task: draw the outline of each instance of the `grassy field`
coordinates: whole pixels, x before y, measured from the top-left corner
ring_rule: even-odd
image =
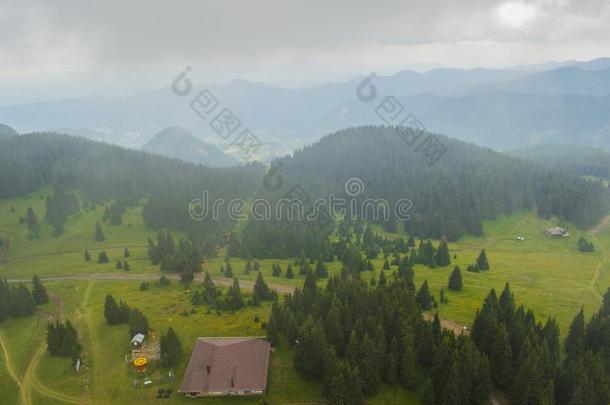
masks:
[[[177,382],[170,385],[175,391],[182,376],[196,337],[262,335],[261,323],[254,321],[255,315],[265,322],[269,311],[269,304],[230,313],[197,306],[193,314],[190,299],[193,286],[187,289],[175,282],[168,288],[152,287],[147,291],[139,291],[140,281],[116,280],[47,280],[44,285],[61,300],[61,316],[75,322],[83,348],[85,368],[77,375],[67,359],[48,356],[44,346],[44,334],[48,318],[58,315],[55,302],[41,306],[34,317],[8,320],[0,324],[0,397],[8,403],[46,404],[61,403],[143,403],[154,399],[157,387],[136,389],[131,386],[133,375],[125,359],[129,351],[129,338],[126,326],[108,326],[103,317],[103,297],[109,293],[143,311],[148,318],[157,337],[171,325],[181,338],[185,351],[181,365],[176,370]],[[572,234],[570,238],[551,239],[542,230],[558,222],[542,220],[531,213],[521,213],[485,224],[485,237],[469,237],[449,245],[452,257],[458,255],[450,267],[432,269],[416,266],[416,286],[427,279],[435,295],[445,286],[454,264],[461,265],[465,289],[460,292],[445,291],[450,303],[438,305],[441,317],[469,326],[477,309],[490,288],[501,290],[506,282],[510,283],[518,301],[534,309],[539,320],[551,315],[556,316],[564,338],[573,317],[582,305],[589,316],[600,306],[602,296],[610,284],[610,226],[595,235],[568,226]],[[150,264],[146,250],[147,238],[156,236],[156,232],[145,228],[138,207],[128,210],[121,226],[104,225],[105,242],[94,242],[95,222],[101,219],[103,208],[83,212],[67,221],[65,234],[55,237],[50,227],[42,221],[44,210],[44,190],[27,198],[0,201],[0,232],[11,241],[8,257],[0,257],[0,276],[12,279],[29,279],[33,273],[46,277],[58,276],[125,275],[123,271],[115,269],[114,260],[121,258],[125,246],[131,251],[129,276],[149,276],[155,278],[160,274],[158,267]],[[285,342],[272,355],[267,400],[272,404],[321,400],[320,385],[301,380],[296,374],[288,346]],[[293,260],[260,260],[262,271],[267,281],[291,287],[301,285],[303,280],[294,265],[295,279],[286,279],[285,270]],[[394,387],[386,387],[372,400],[370,404],[418,403],[417,394]],[[28,206],[34,207],[42,226],[40,238],[29,239],[26,224],[19,224],[19,216],[24,216]],[[473,263],[482,248],[486,248],[491,267],[490,271],[475,273],[465,272],[467,265]],[[595,243],[596,253],[583,254],[576,251],[576,241],[581,234]],[[244,274],[245,260],[234,258],[232,262],[234,274],[242,280],[254,280],[256,273]],[[219,257],[202,264],[215,277],[221,277],[220,267],[224,262],[222,251]],[[102,265],[96,264],[97,251],[108,251],[112,263]],[[259,399],[235,400],[221,399],[204,403],[258,403]],[[271,263],[279,263],[283,271],[282,277],[271,277]],[[168,403],[193,403],[173,394]],[[331,274],[340,271],[340,263],[334,262],[328,265]],[[93,261],[87,264],[83,258],[84,250],[90,250]],[[373,261],[377,276],[383,262],[381,257]],[[523,236],[525,241],[516,241],[517,236]],[[180,233],[174,232],[175,239],[179,239]],[[370,279],[370,272],[362,275]]]

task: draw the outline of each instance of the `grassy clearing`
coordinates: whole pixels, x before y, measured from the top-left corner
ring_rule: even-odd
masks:
[[[224,312],[220,315],[205,306],[197,307],[192,315],[190,299],[193,287],[186,289],[175,282],[168,288],[151,287],[149,291],[139,292],[139,281],[46,281],[47,288],[62,299],[65,317],[75,323],[81,337],[86,368],[77,376],[67,359],[53,358],[44,353],[30,373],[26,373],[43,338],[47,318],[55,309],[51,303],[41,306],[36,317],[7,320],[0,325],[0,333],[17,376],[30,380],[29,397],[33,403],[62,403],[61,398],[78,398],[87,403],[143,403],[155,399],[156,388],[135,389],[131,386],[132,374],[124,358],[129,352],[129,339],[126,326],[108,327],[103,317],[104,294],[110,293],[143,311],[148,317],[156,336],[172,326],[180,336],[186,353],[176,373],[180,382],[196,337],[262,335],[261,324],[254,322],[255,315],[265,322],[269,311],[269,304],[232,313]],[[598,308],[603,295],[610,284],[610,226],[594,236],[570,227],[571,238],[551,239],[542,231],[557,222],[543,220],[530,213],[520,213],[485,224],[485,237],[469,237],[449,245],[451,255],[458,255],[450,267],[431,269],[416,265],[416,283],[418,287],[426,278],[437,297],[441,287],[451,302],[439,306],[438,310],[443,318],[469,325],[489,289],[501,290],[506,282],[510,283],[518,301],[535,310],[539,319],[552,315],[556,316],[564,338],[574,315],[583,305],[589,316]],[[114,261],[122,257],[123,247],[129,247],[131,274],[160,274],[157,266],[152,266],[147,256],[146,241],[157,233],[144,227],[138,207],[127,211],[123,226],[104,225],[106,242],[95,242],[93,237],[95,222],[101,220],[103,208],[85,212],[67,221],[65,234],[56,237],[49,226],[42,221],[44,206],[43,191],[26,198],[0,201],[0,231],[9,235],[11,243],[8,260],[0,265],[0,277],[30,278],[33,272],[43,276],[124,272],[114,268]],[[285,343],[272,354],[268,398],[270,403],[321,400],[320,385],[301,380],[294,370],[291,351]],[[292,286],[301,286],[304,277],[298,275],[298,268],[292,260],[260,260],[261,268],[267,281]],[[368,402],[377,404],[417,403],[416,394],[393,387],[384,387],[381,393]],[[12,403],[19,403],[20,394],[16,383],[9,377],[3,354],[0,358],[0,397]],[[34,208],[42,225],[41,237],[29,240],[26,225],[18,222],[30,205]],[[490,272],[468,273],[465,268],[474,261],[482,248],[486,248],[491,267]],[[454,264],[461,266],[465,286],[462,292],[452,292],[445,287]],[[256,273],[244,274],[245,259],[232,258],[233,273],[241,280],[255,280]],[[583,254],[576,250],[576,241],[581,234],[595,243],[596,253]],[[223,252],[202,265],[214,275],[221,276],[220,266],[225,265]],[[100,250],[107,250],[112,262],[103,266],[94,263]],[[221,399],[205,403],[258,403],[257,399]],[[272,263],[280,264],[283,276],[271,277]],[[293,264],[295,279],[285,279],[287,264]],[[340,272],[340,262],[327,264],[330,274]],[[378,276],[383,263],[383,256],[373,261]],[[84,263],[83,250],[89,250],[94,262]],[[185,399],[175,395],[167,403],[188,403]],[[523,236],[526,241],[516,241],[517,236]],[[365,273],[363,277],[368,280],[373,274]],[[175,231],[175,240],[182,236]]]

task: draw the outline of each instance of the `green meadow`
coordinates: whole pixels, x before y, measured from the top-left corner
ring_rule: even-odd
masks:
[[[261,324],[267,320],[270,303],[233,312],[219,312],[207,306],[192,306],[191,296],[198,283],[185,287],[175,281],[168,287],[151,286],[148,291],[139,291],[140,280],[85,279],[90,275],[125,276],[126,272],[115,269],[115,260],[122,259],[125,246],[130,250],[130,276],[155,278],[161,275],[158,266],[151,265],[147,255],[147,238],[155,238],[157,231],[145,228],[140,213],[142,207],[128,209],[120,226],[103,225],[106,241],[94,241],[95,222],[101,222],[103,207],[82,212],[68,220],[63,235],[54,236],[51,227],[43,221],[45,189],[28,197],[0,201],[0,234],[10,245],[7,257],[0,257],[0,277],[11,279],[30,279],[34,273],[42,277],[45,285],[58,299],[39,307],[35,316],[21,319],[8,319],[0,325],[0,398],[7,403],[43,404],[78,403],[104,404],[143,403],[153,401],[158,388],[173,388],[174,394],[165,403],[194,403],[175,394],[197,336],[248,336],[266,334]],[[478,307],[491,288],[499,291],[509,282],[518,302],[534,310],[539,321],[548,316],[556,316],[564,338],[573,316],[583,305],[588,317],[599,308],[601,297],[610,285],[610,225],[595,235],[566,224],[572,236],[553,240],[544,233],[545,228],[559,224],[557,220],[545,221],[528,211],[486,223],[484,237],[468,237],[449,245],[452,261],[452,266],[432,269],[417,265],[415,279],[417,288],[426,278],[437,298],[442,287],[450,302],[437,306],[441,318],[470,326]],[[131,349],[126,325],[108,326],[103,316],[103,301],[107,293],[141,310],[148,318],[153,331],[149,339],[156,339],[170,327],[175,329],[183,344],[184,354],[176,373],[176,382],[145,388],[133,388],[134,375],[126,359]],[[267,401],[272,404],[322,400],[321,387],[316,383],[305,381],[295,373],[289,342],[283,342],[271,355]],[[47,322],[58,315],[75,323],[83,349],[83,368],[77,374],[68,359],[48,356],[44,342]],[[292,260],[260,260],[261,270],[267,282],[290,288],[301,285],[303,280]],[[377,396],[369,400],[370,404],[418,403],[416,393],[393,387],[385,387]],[[25,224],[19,224],[19,216],[25,216],[28,206],[34,209],[41,224],[40,237],[30,238]],[[447,281],[454,265],[461,266],[465,289],[457,293],[447,289]],[[473,274],[465,271],[484,247],[492,269]],[[219,268],[225,264],[223,251],[202,264],[217,280],[223,276]],[[257,273],[244,274],[245,259],[232,258],[233,273],[241,280],[254,280]],[[578,253],[575,243],[581,235],[595,243],[595,253]],[[205,403],[259,404],[261,399],[217,399]],[[362,274],[366,279],[379,274],[384,257],[373,260],[376,272]],[[110,264],[96,264],[97,254],[104,249],[109,254]],[[279,263],[283,271],[281,277],[271,277],[272,263]],[[329,273],[339,273],[341,266],[337,261],[328,264]],[[285,278],[286,268],[292,262],[295,279]],[[92,262],[84,262],[84,250],[91,252]],[[148,368],[153,376],[160,371],[154,363]],[[48,279],[57,276],[80,278],[72,280]],[[174,240],[185,236],[179,232],[173,232]]]

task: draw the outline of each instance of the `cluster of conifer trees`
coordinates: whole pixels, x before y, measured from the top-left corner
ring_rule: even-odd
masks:
[[[111,325],[115,325],[127,323],[129,326],[129,333],[131,337],[137,333],[147,334],[150,328],[147,317],[140,311],[136,308],[131,308],[122,300],[118,304],[112,295],[108,294],[105,298],[104,309],[104,315],[108,324]]]
[[[191,300],[194,305],[210,304],[216,308],[233,311],[243,308],[246,304],[254,306],[259,306],[263,300],[275,300],[277,297],[277,293],[269,287],[265,281],[261,272],[259,270],[254,286],[251,298],[246,302],[242,294],[240,286],[237,277],[233,277],[233,282],[224,296],[221,290],[216,287],[209,273],[206,271],[201,292],[199,289],[195,289]]]
[[[78,358],[82,348],[78,342],[77,332],[70,321],[61,322],[57,321],[54,323],[49,323],[47,327],[47,342],[48,350],[51,355],[64,356],[68,356],[74,359]]]
[[[52,195],[48,195],[46,199],[46,212],[45,219],[51,223],[56,234],[61,234],[64,230],[64,225],[68,216],[79,212],[80,209],[77,198],[72,193],[68,192],[67,193],[63,187],[56,187]]]
[[[423,394],[435,403],[444,404],[484,403],[489,397],[491,386],[490,367],[486,356],[479,351],[469,337],[464,335],[456,337],[452,332],[442,330],[438,316],[431,322],[423,320],[412,283],[396,273],[389,282],[384,276],[368,284],[344,268],[340,276],[331,277],[325,289],[317,288],[313,272],[308,272],[303,289],[286,296],[283,302],[274,301],[267,327],[268,338],[274,345],[286,341],[295,349],[295,367],[303,377],[322,381],[325,395],[332,404],[357,404],[378,392],[382,382],[392,385],[399,384],[408,389],[417,389],[419,379],[418,368],[423,367],[429,370],[430,377]]]
[[[45,288],[38,277],[35,274],[32,279],[33,288],[31,292],[23,283],[13,284],[9,284],[6,279],[0,279],[0,322],[9,317],[23,317],[33,315],[36,309],[36,305],[41,305],[49,302],[49,298]]]
[[[479,350],[488,356],[493,382],[507,394],[512,404],[560,404],[573,405],[580,404],[605,405],[610,401],[609,381],[610,363],[608,355],[610,351],[610,290],[606,293],[603,306],[587,325],[582,310],[578,313],[571,326],[565,342],[565,356],[562,356],[559,331],[556,321],[551,317],[544,323],[537,322],[532,311],[517,305],[508,283],[499,298],[493,289],[485,300],[483,306],[476,316],[472,329],[472,336]]]
[[[201,272],[202,254],[197,244],[189,240],[181,239],[177,246],[175,243],[169,231],[160,231],[157,237],[157,243],[149,239],[148,255],[153,265],[160,264],[161,271],[177,273],[181,274],[183,282],[188,283],[192,281],[195,273]]]

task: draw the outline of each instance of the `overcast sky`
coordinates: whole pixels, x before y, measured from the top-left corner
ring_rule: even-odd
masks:
[[[237,77],[285,86],[300,86],[345,79],[370,72],[391,73],[404,69],[424,70],[434,67],[497,67],[539,63],[551,60],[587,60],[610,55],[610,0],[539,0],[527,1],[459,0],[396,1],[388,0],[310,0],[306,1],[270,0],[117,1],[56,1],[0,0],[0,103],[41,101],[97,93],[113,95],[163,86],[188,64],[198,81],[206,83],[224,82]]]

